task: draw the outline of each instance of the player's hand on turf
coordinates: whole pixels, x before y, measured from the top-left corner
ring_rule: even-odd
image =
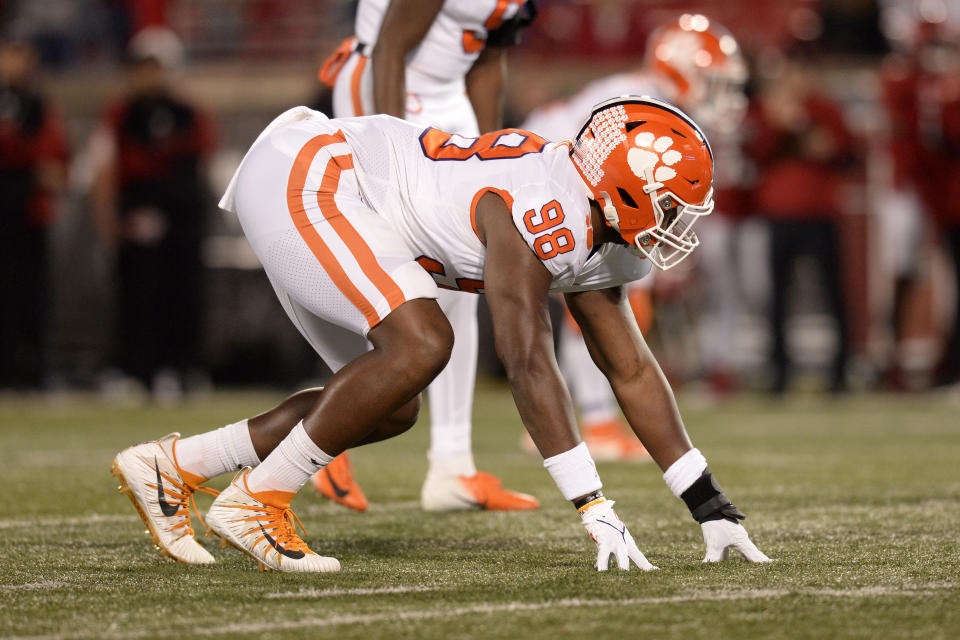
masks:
[[[745,528],[739,524],[726,519],[717,519],[701,523],[706,550],[703,562],[718,562],[727,559],[731,548],[742,554],[747,561],[754,562],[771,562],[772,560],[757,548],[755,544],[751,541]]]
[[[582,523],[598,548],[596,564],[598,571],[608,570],[610,555],[614,555],[620,569],[629,570],[631,561],[644,572],[659,569],[650,563],[638,548],[633,538],[613,509],[614,501],[607,500],[590,507],[581,513]]]

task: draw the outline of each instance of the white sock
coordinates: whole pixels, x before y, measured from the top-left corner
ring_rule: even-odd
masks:
[[[438,455],[432,450],[428,452],[429,467],[428,472],[428,477],[438,476],[439,477],[472,476],[477,473],[472,453],[468,451],[464,453],[449,455]]]
[[[331,462],[334,457],[327,454],[315,444],[305,430],[302,420],[297,425],[266,458],[260,465],[250,472],[246,479],[247,487],[254,492],[270,491],[297,492],[311,476]]]
[[[673,494],[679,498],[702,474],[707,467],[707,461],[698,449],[693,448],[676,460],[663,474],[664,479]]]
[[[248,426],[248,421],[245,419],[218,429],[176,441],[175,451],[177,464],[183,469],[191,473],[208,479],[229,472],[235,472],[245,466],[257,466],[260,462],[251,439]],[[166,451],[167,455],[173,459],[173,451]]]
[[[476,472],[471,451],[471,420],[477,361],[478,328],[477,321],[478,296],[456,292],[440,290],[438,302],[451,324],[455,335],[455,341],[448,364],[428,387],[428,394],[430,414],[430,449],[428,455],[433,472],[435,460],[443,466],[442,460],[461,460],[467,467],[459,470],[453,475],[472,475]]]

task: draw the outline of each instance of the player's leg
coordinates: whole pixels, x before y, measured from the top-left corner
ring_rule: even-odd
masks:
[[[814,248],[814,252],[818,265],[830,313],[834,316],[837,339],[837,345],[831,368],[829,390],[834,393],[846,391],[846,370],[849,351],[849,335],[846,304],[844,292],[843,272],[840,248],[840,226],[835,222],[823,221],[816,224],[816,232],[810,235],[819,239]]]
[[[786,312],[791,272],[796,256],[797,240],[794,236],[796,229],[789,222],[770,221],[770,245],[771,299],[769,317],[769,324],[772,346],[771,353],[774,369],[774,378],[771,391],[776,394],[781,394],[786,391],[788,383],[789,361],[786,340]]]
[[[731,356],[735,339],[735,327],[738,310],[741,306],[737,270],[733,258],[734,223],[722,214],[715,213],[699,222],[698,234],[703,240],[698,254],[700,263],[698,276],[703,284],[704,307],[698,329],[703,370],[713,392],[723,394],[733,391],[736,384]]]
[[[256,469],[243,471],[215,501],[208,514],[207,522],[218,535],[271,569],[298,571],[329,571],[340,567],[335,560],[314,555],[294,530],[289,504],[296,492],[311,476],[348,448],[402,431],[414,423],[410,404],[446,364],[453,344],[453,332],[435,300],[437,287],[385,217],[369,209],[359,191],[351,150],[344,137],[336,133],[316,135],[311,130],[326,128],[325,121],[313,121],[309,127],[295,127],[275,133],[286,145],[263,143],[260,153],[246,158],[237,183],[237,210],[240,221],[292,321],[334,372],[312,408]],[[295,137],[308,130],[282,190],[264,190],[257,179],[245,182],[245,175],[256,177],[273,172],[276,165],[290,167],[290,135]],[[278,209],[278,199],[288,211],[287,223],[279,227],[274,220],[261,221],[262,212]],[[357,347],[360,338],[366,338],[372,348],[351,358]],[[261,535],[252,527],[249,512],[268,530]],[[407,406],[408,419],[385,421]],[[353,339],[344,340],[343,332],[353,332]]]
[[[431,423],[428,473],[421,490],[421,505],[425,510],[442,511],[480,508],[490,510],[524,510],[539,508],[539,502],[530,495],[505,489],[497,477],[487,472],[477,471],[472,452],[472,413],[477,361],[478,337],[477,295],[442,290],[437,300],[453,327],[456,338],[450,362],[428,389]],[[462,91],[411,85],[408,90],[406,119],[411,122],[437,127],[469,138],[480,134],[471,103]]]
[[[314,554],[296,532],[289,506],[296,492],[319,470],[348,448],[398,435],[413,425],[416,419],[419,394],[447,362],[453,340],[452,331],[435,301],[416,299],[401,304],[367,334],[374,347],[336,372],[322,391],[297,399],[264,419],[285,424],[306,408],[306,413],[255,469],[242,471],[215,501],[207,515],[207,523],[220,537],[257,560],[261,566],[277,570],[317,572],[339,570],[339,561]],[[275,434],[283,428],[265,429],[265,435]],[[261,533],[251,526],[251,521],[264,528]]]
[[[538,508],[539,502],[529,495],[505,489],[499,479],[489,473],[477,470],[473,459],[471,439],[472,422],[471,418],[477,359],[478,332],[477,311],[478,296],[461,292],[441,291],[438,302],[450,322],[456,337],[450,361],[441,373],[431,384],[428,392],[431,420],[431,443],[428,453],[429,469],[421,491],[421,506],[427,511],[442,511],[470,509],[505,510],[522,510]]]
[[[595,460],[608,461],[638,461],[650,459],[642,445],[620,418],[617,401],[606,378],[593,362],[579,329],[569,312],[565,310],[565,319],[560,328],[560,368],[571,389],[571,393],[579,414],[581,436]]]
[[[336,75],[332,98],[334,115],[338,118],[373,114],[372,91],[372,73],[368,58],[359,51],[353,51]],[[315,491],[334,502],[358,511],[365,511],[368,506],[367,498],[355,479],[349,453],[345,451],[312,478]],[[356,48],[355,40],[351,47]]]

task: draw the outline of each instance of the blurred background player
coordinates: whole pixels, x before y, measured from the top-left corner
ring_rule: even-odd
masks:
[[[732,340],[738,295],[735,271],[731,267],[732,255],[730,221],[723,213],[731,188],[740,179],[736,130],[746,110],[747,99],[742,91],[748,74],[738,44],[726,28],[701,14],[685,14],[656,28],[650,35],[642,68],[598,80],[566,100],[552,103],[532,112],[521,127],[553,140],[569,138],[593,106],[608,96],[629,94],[648,95],[672,102],[689,112],[707,133],[717,159],[717,211],[700,222],[697,234],[708,237],[699,253],[703,266],[706,309],[710,321],[703,323],[703,349],[710,371],[717,377],[730,369],[726,356]],[[589,354],[578,329],[569,314],[561,327],[560,365],[578,408],[582,436],[596,460],[646,461],[650,457],[621,421],[613,392]],[[653,323],[652,274],[629,287],[630,302],[642,331],[647,334]]]
[[[834,392],[845,391],[849,341],[847,313],[843,290],[840,225],[844,177],[854,167],[853,140],[839,107],[818,89],[809,58],[794,56],[784,60],[784,68],[775,81],[762,86],[749,116],[751,138],[746,145],[747,154],[763,169],[753,190],[753,205],[768,222],[770,234],[771,303],[769,317],[774,375],[770,391],[780,395],[788,388],[790,361],[787,349],[786,328],[788,303],[798,284],[794,276],[795,263],[803,256],[811,256],[816,265],[836,334],[836,344],[830,372],[829,389]]]
[[[505,0],[360,0],[357,11],[354,37],[346,39],[320,72],[321,80],[333,86],[334,117],[386,114],[429,125],[466,138],[502,128],[506,47],[516,43],[520,29],[533,20],[533,2]],[[536,509],[540,504],[531,496],[506,490],[494,475],[476,470],[471,443],[471,419],[478,347],[477,295],[456,291],[456,282],[445,282],[442,273],[433,273],[442,288],[439,301],[454,330],[456,339],[449,364],[430,386],[431,444],[428,452],[429,470],[421,492],[421,506],[427,510],[452,510],[478,508],[497,510]],[[362,511],[368,503],[354,479],[346,451],[314,478],[315,488],[331,500]]]
[[[181,43],[170,30],[148,27],[129,43],[130,71],[128,91],[107,108],[92,148],[97,149],[91,213],[102,241],[116,253],[120,339],[116,365],[148,387],[159,402],[177,401],[186,387],[203,385],[200,333],[202,273],[201,246],[204,235],[204,217],[209,195],[205,182],[204,162],[216,146],[212,120],[188,99],[176,92],[171,75],[183,56]]]
[[[960,382],[960,15],[960,11],[954,6],[956,21],[952,23],[945,21],[921,24],[919,56],[923,71],[915,93],[919,102],[921,154],[923,170],[922,189],[935,228],[948,256],[956,288],[953,298],[954,306],[946,312],[953,321],[947,328],[933,381],[937,386],[953,386]]]
[[[20,41],[0,41],[0,298],[3,308],[0,318],[0,389],[39,389],[44,382],[46,353],[45,343],[48,315],[48,228],[54,217],[56,198],[66,184],[68,148],[64,127],[59,114],[35,87],[36,59],[32,46]]]

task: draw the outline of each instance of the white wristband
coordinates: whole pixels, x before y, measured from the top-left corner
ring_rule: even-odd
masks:
[[[679,498],[702,474],[707,467],[707,461],[698,449],[693,448],[676,460],[663,474],[664,480],[674,495]]]
[[[567,451],[544,460],[544,466],[550,474],[563,495],[568,500],[573,500],[601,489],[602,485],[597,472],[595,464],[585,443],[582,442],[575,447]]]

